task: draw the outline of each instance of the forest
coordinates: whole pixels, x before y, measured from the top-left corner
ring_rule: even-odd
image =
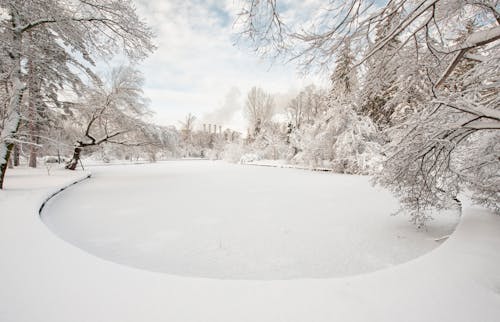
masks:
[[[221,159],[236,163],[260,160],[281,160],[287,164],[348,174],[371,175],[374,183],[389,189],[400,199],[401,208],[417,226],[425,225],[434,209],[460,209],[462,193],[478,204],[500,212],[500,13],[497,0],[392,0],[374,3],[362,0],[328,1],[309,16],[292,19],[286,15],[286,0],[244,0],[234,18],[234,32],[239,42],[261,56],[296,64],[302,73],[328,75],[331,84],[324,88],[313,84],[303,88],[278,111],[273,93],[257,85],[245,94],[244,113],[247,123],[247,132],[235,131],[220,124],[206,124],[189,112],[182,121],[173,120],[171,126],[157,125],[143,90],[144,77],[135,66],[155,50],[154,33],[137,13],[132,2],[127,0],[87,0],[71,1],[49,0],[0,0],[0,189],[10,168],[24,163],[31,167],[39,167],[51,162],[64,163],[68,171],[83,167],[82,158],[92,158],[107,162],[113,159],[154,161],[176,158]],[[125,56],[128,63],[104,72],[97,68],[97,60]]]

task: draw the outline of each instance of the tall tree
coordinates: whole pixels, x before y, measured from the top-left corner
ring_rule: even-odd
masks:
[[[476,201],[498,210],[500,204],[498,177],[500,161],[496,142],[500,142],[500,111],[498,83],[500,51],[497,44],[500,39],[500,13],[497,0],[474,1],[464,0],[420,0],[416,1],[398,0],[374,4],[365,0],[331,1],[308,16],[321,17],[318,23],[307,23],[297,28],[283,20],[282,11],[289,7],[278,5],[279,0],[253,1],[249,0],[244,2],[239,20],[242,34],[248,36],[262,53],[280,53],[297,60],[310,69],[320,69],[330,65],[347,37],[352,39],[354,47],[359,49],[371,44],[371,39],[377,39],[368,51],[358,58],[355,65],[360,66],[372,63],[391,72],[406,76],[395,92],[392,85],[382,91],[381,101],[367,110],[383,116],[392,133],[401,140],[392,143],[388,152],[390,156],[379,177],[379,182],[397,193],[404,209],[409,210],[413,220],[422,225],[429,217],[427,210],[433,207],[444,207],[455,199],[458,193],[468,187]],[[394,113],[405,114],[395,110],[394,101],[403,105],[405,100],[418,110],[399,119],[399,124],[390,123]],[[471,19],[480,22],[479,27],[460,39],[455,36],[468,25]],[[477,62],[472,69],[458,72],[465,61]],[[418,91],[399,90],[408,79]],[[377,82],[364,82],[363,91],[370,92]],[[415,67],[416,77],[410,76],[410,67]]]
[[[65,167],[74,171],[79,161],[82,149],[108,143],[127,145],[144,145],[150,143],[136,140],[144,137],[143,128],[147,126],[143,118],[149,113],[142,91],[143,78],[139,71],[127,66],[123,66],[113,69],[109,83],[98,83],[88,89],[79,102],[73,104],[73,113],[78,121],[76,125],[77,137],[75,141],[73,157]]]
[[[184,121],[181,121],[181,129],[182,139],[184,143],[188,145],[192,143],[194,129],[196,118],[195,116],[190,113],[185,117]]]
[[[331,80],[331,100],[344,101],[353,101],[353,94],[358,90],[358,80],[354,66],[354,56],[351,51],[350,45],[350,41],[347,37],[339,51],[334,71],[330,78]]]
[[[386,128],[391,125],[391,118],[394,111],[394,107],[391,101],[398,89],[397,78],[399,64],[392,64],[392,58],[396,53],[401,43],[397,37],[394,37],[369,58],[366,62],[366,74],[363,84],[363,89],[360,96],[360,111],[365,115],[369,116],[381,129]],[[376,26],[375,41],[369,48],[368,52],[396,27],[399,21],[399,12],[395,9],[394,12],[383,21]]]
[[[133,6],[129,0],[82,0],[71,2],[59,0],[35,0],[31,1],[15,0],[0,0],[0,7],[8,18],[0,21],[0,37],[2,41],[2,65],[9,69],[5,74],[8,90],[7,105],[0,134],[0,188],[2,188],[8,161],[15,142],[19,139],[17,134],[21,118],[21,107],[23,100],[23,95],[27,87],[26,80],[26,72],[23,68],[23,60],[25,56],[23,49],[23,42],[29,32],[42,29],[46,29],[50,34],[55,35],[55,40],[62,44],[67,57],[76,57],[83,60],[92,65],[98,55],[107,56],[122,51],[133,59],[140,59],[145,57],[154,47],[151,42],[152,32],[138,17]],[[33,43],[36,48],[42,45]],[[78,60],[74,58],[73,63]]]
[[[261,89],[262,88],[253,87],[249,92],[245,104],[245,111],[249,124],[251,134],[255,137],[261,133],[264,127],[266,127],[271,121],[274,111],[274,101],[272,96]]]

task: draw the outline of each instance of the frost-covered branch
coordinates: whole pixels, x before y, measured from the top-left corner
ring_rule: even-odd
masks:
[[[250,39],[258,52],[266,54],[267,50],[258,51],[263,46],[269,50],[276,38],[289,46],[278,53],[288,59],[296,59],[305,71],[335,72],[342,63],[343,49],[348,46],[355,51],[354,62],[361,79],[354,92],[343,96],[356,107],[356,112],[369,117],[378,126],[380,141],[385,142],[387,159],[376,180],[399,196],[404,210],[410,213],[413,222],[422,226],[431,216],[430,209],[435,208],[455,207],[459,192],[470,191],[474,200],[499,211],[500,130],[500,17],[497,0],[391,0],[373,3],[359,0],[341,1],[330,1],[308,11],[309,20],[293,21],[294,11],[288,6],[281,6],[278,0],[271,6],[265,1],[242,12],[256,37]],[[266,37],[268,28],[270,20],[256,21],[263,16],[267,17],[278,16],[286,28],[282,28],[280,36]],[[311,127],[297,142],[309,138],[301,146],[312,146],[312,137],[317,138],[318,127]],[[333,83],[341,84],[349,73],[335,73]],[[333,122],[340,111],[324,121]]]
[[[68,169],[74,170],[78,163],[82,149],[107,143],[135,146],[142,145],[134,138],[138,135],[143,138],[141,129],[145,126],[142,117],[148,112],[146,104],[142,95],[142,87],[143,79],[138,71],[130,67],[120,67],[113,70],[109,84],[96,84],[88,90],[82,101],[74,105],[74,113],[78,115],[81,123],[81,133],[75,140],[73,159],[67,165]]]
[[[33,139],[37,137],[35,129],[39,126],[34,122],[40,117],[41,106],[46,107],[45,101],[50,101],[56,106],[61,105],[57,98],[59,91],[65,87],[79,94],[85,89],[79,71],[95,82],[98,78],[87,64],[93,65],[96,56],[110,56],[119,52],[124,52],[132,59],[143,59],[154,49],[151,29],[138,17],[130,0],[78,0],[74,1],[50,0],[35,0],[31,1],[13,0],[1,0],[0,5],[6,18],[0,21],[0,37],[2,50],[0,55],[1,83],[5,84],[10,102],[2,112],[0,143],[0,189],[2,186],[7,164],[13,145],[10,141],[15,140],[21,123],[22,98],[25,90],[29,85],[30,125]],[[94,135],[87,133],[91,139]],[[23,67],[26,62],[28,68]]]

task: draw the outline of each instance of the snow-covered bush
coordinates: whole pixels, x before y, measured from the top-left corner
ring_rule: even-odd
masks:
[[[221,157],[221,152],[217,151],[219,150],[211,149],[207,149],[209,150],[205,150],[204,154],[206,159],[213,160],[219,160]]]
[[[289,156],[290,163],[305,166],[312,168],[320,167],[324,166],[325,161],[329,161],[330,157],[328,154],[328,148],[334,139],[331,137],[321,135],[323,128],[321,123],[316,124],[306,124],[299,130],[293,131],[290,137],[291,148]]]
[[[299,135],[295,135],[294,142],[298,145],[300,152],[293,157],[292,162],[296,164],[301,164],[313,167],[323,167],[327,164],[336,172],[354,174],[367,174],[372,172],[377,169],[377,164],[376,160],[380,158],[380,151],[381,147],[377,141],[377,131],[375,125],[368,117],[357,114],[352,105],[346,105],[334,104],[328,112],[318,124],[306,127]],[[296,137],[299,136],[300,140]]]
[[[259,155],[252,153],[247,153],[240,157],[239,163],[243,164],[248,163],[250,163],[256,161],[261,160],[261,158]]]
[[[56,163],[65,162],[66,160],[66,158],[65,157],[53,156],[44,156],[42,159],[44,164],[51,163]]]
[[[238,163],[242,157],[245,153],[245,150],[241,143],[230,143],[225,146],[225,147],[222,154],[222,159],[229,162],[234,163]]]

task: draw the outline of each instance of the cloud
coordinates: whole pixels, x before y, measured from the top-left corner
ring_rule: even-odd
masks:
[[[213,110],[205,114],[202,119],[203,123],[217,124],[219,125],[226,126],[235,122],[235,118],[242,110],[242,94],[240,90],[236,87],[232,87],[226,95],[223,103],[220,107]]]
[[[294,65],[272,65],[270,61],[258,58],[252,53],[234,46],[232,24],[238,10],[233,0],[206,0],[184,1],[180,0],[160,1],[136,0],[138,12],[153,29],[157,36],[155,41],[159,49],[139,67],[146,77],[145,92],[151,100],[151,106],[157,115],[157,122],[164,124],[175,124],[189,113],[193,113],[200,119],[211,119],[234,127],[243,128],[244,119],[236,110],[237,105],[241,109],[243,99],[251,86],[259,86],[271,93],[289,92],[291,88],[299,88],[316,80],[312,78],[297,78]],[[235,87],[239,90],[240,96],[236,100]]]

